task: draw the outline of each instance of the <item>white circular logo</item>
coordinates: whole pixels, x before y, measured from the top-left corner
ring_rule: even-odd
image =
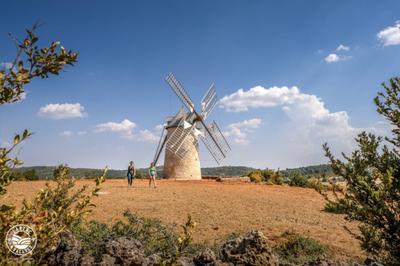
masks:
[[[32,252],[35,247],[36,247],[37,239],[36,235],[32,228],[26,225],[19,224],[10,228],[6,236],[6,244],[9,250],[14,254],[18,256],[22,256]]]

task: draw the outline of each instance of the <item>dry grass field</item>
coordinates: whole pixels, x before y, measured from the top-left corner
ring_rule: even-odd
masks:
[[[358,242],[344,229],[345,225],[354,232],[358,232],[356,224],[347,222],[342,215],[330,214],[323,211],[324,200],[318,193],[311,189],[273,185],[262,185],[239,182],[193,181],[158,181],[158,188],[148,188],[146,180],[135,180],[133,188],[128,188],[125,180],[108,180],[103,186],[100,197],[94,202],[97,206],[89,218],[109,223],[121,218],[124,210],[129,209],[133,212],[142,216],[159,218],[166,224],[181,224],[186,220],[187,214],[191,214],[198,226],[196,230],[195,241],[213,244],[223,239],[233,232],[242,233],[254,229],[262,230],[272,241],[277,242],[282,240],[282,234],[287,231],[292,231],[309,236],[318,240],[328,246],[336,258],[343,260],[357,260],[363,257]],[[9,193],[0,201],[11,202],[19,205],[24,197],[29,198],[44,185],[45,181],[34,181],[32,182],[14,182],[9,188]],[[92,184],[92,181],[78,181],[78,185]]]

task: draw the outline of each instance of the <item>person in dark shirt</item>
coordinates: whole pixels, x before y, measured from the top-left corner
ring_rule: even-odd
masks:
[[[128,167],[127,174],[128,182],[128,186],[132,186],[133,180],[135,176],[136,172],[136,169],[135,169],[133,161],[130,161],[130,163]]]

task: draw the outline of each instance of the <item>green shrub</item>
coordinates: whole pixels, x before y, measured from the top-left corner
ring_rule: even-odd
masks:
[[[267,169],[261,171],[261,173],[263,177],[263,181],[266,182],[274,184],[278,184],[279,185],[283,183],[283,176],[281,175],[279,170],[275,171],[267,168]]]
[[[390,145],[382,144],[383,138],[367,132],[360,133],[355,139],[358,148],[349,155],[342,154],[344,159],[340,160],[333,156],[326,142],[323,147],[335,175],[345,180],[346,188],[341,193],[341,197],[336,197],[337,201],[341,200],[348,219],[359,221],[359,228],[361,233],[358,237],[361,243],[362,249],[366,251],[371,258],[385,265],[400,265],[400,146],[400,77],[390,79],[389,85],[383,84],[384,92],[380,92],[374,100],[378,111],[391,125],[391,136],[384,138]]]
[[[303,176],[298,172],[295,172],[291,174],[289,178],[289,185],[292,186],[302,187],[306,187],[308,186],[308,182],[307,178]]]
[[[307,262],[314,260],[327,254],[327,248],[316,240],[306,237],[299,235],[291,235],[286,242],[277,245],[274,249],[279,258],[280,263],[287,264],[291,263],[296,265],[300,265]]]
[[[271,169],[266,168],[265,170],[259,170],[261,169],[251,171],[246,175],[250,178],[251,182],[258,183],[262,182],[266,182],[268,184],[282,184],[283,182],[283,177],[280,173],[279,170],[275,171]]]
[[[57,246],[60,233],[73,227],[82,222],[86,215],[90,212],[89,207],[92,206],[91,201],[93,197],[98,196],[97,192],[100,190],[100,186],[105,180],[106,170],[102,176],[95,179],[96,185],[90,189],[86,186],[76,189],[75,184],[75,180],[68,176],[69,169],[65,166],[61,164],[54,172],[54,176],[55,184],[50,185],[49,183],[37,193],[33,200],[29,202],[24,199],[22,208],[17,211],[14,206],[6,205],[2,205],[0,209],[0,235],[5,235],[9,228],[16,224],[29,224],[35,232],[39,240],[34,251],[30,257],[22,257],[18,258],[18,263],[26,262],[25,260],[31,260],[36,264],[41,264],[48,255],[52,254]],[[0,266],[13,258],[8,249],[3,244],[0,248]]]
[[[260,170],[254,170],[256,171],[251,171],[248,175],[250,179],[250,181],[255,183],[259,183],[263,181],[263,177]]]
[[[308,187],[312,188],[319,192],[324,190],[325,189],[320,179],[313,177],[312,177],[308,179]]]
[[[345,200],[344,199],[340,199],[335,201],[330,201],[326,202],[324,209],[324,211],[332,213],[341,214],[342,214],[346,213],[346,209],[347,209]]]
[[[72,229],[73,233],[81,242],[85,253],[93,256],[96,261],[100,261],[102,256],[105,252],[104,242],[110,239],[123,236],[138,240],[142,243],[146,255],[159,254],[164,262],[168,265],[175,262],[180,256],[195,253],[204,247],[192,243],[192,234],[195,224],[189,216],[186,224],[182,226],[183,234],[179,235],[174,228],[163,225],[160,220],[156,219],[139,217],[128,210],[123,213],[125,221],[117,221],[114,225],[110,226],[94,221],[84,224],[79,224]]]

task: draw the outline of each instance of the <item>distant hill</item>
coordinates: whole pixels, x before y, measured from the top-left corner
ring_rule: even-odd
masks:
[[[221,166],[219,167],[210,167],[202,168],[202,176],[242,176],[255,169],[250,167],[240,166]],[[310,166],[281,170],[282,175],[288,176],[294,172],[299,172],[300,174],[308,176],[313,175],[318,175],[323,173],[328,174],[333,173],[329,165],[316,165],[314,166]],[[52,179],[55,166],[33,166],[29,167],[21,167],[13,170],[18,173],[22,173],[34,170],[36,176],[40,179]],[[103,170],[102,169],[84,168],[70,168],[70,175],[76,177],[89,178],[101,175]],[[111,179],[126,178],[126,170],[116,170],[110,169],[107,173],[106,177]],[[147,176],[147,168],[139,168],[137,171],[143,176]],[[163,176],[163,166],[157,167],[159,176]]]
[[[333,174],[332,170],[330,166],[326,164],[320,164],[322,165],[317,165],[301,167],[297,168],[289,168],[285,170],[282,170],[281,173],[286,176],[291,176],[289,175],[295,172],[299,172],[301,175],[306,176],[319,175],[324,174],[329,175]]]

